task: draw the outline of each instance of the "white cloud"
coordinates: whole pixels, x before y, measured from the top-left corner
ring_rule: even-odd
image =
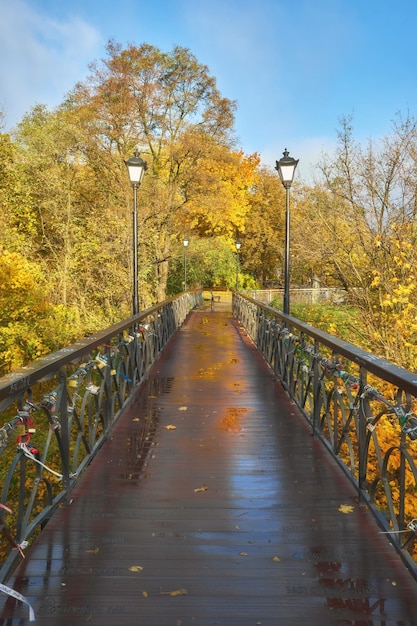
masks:
[[[10,127],[20,120],[37,102],[52,107],[62,102],[65,93],[73,87],[76,81],[85,76],[88,71],[88,63],[94,59],[101,44],[100,36],[94,27],[75,17],[69,18],[65,21],[59,21],[35,10],[22,0],[14,0],[13,4],[5,0],[0,0],[2,17],[0,24],[0,55],[2,59],[0,66],[0,107],[4,109],[6,126]]]

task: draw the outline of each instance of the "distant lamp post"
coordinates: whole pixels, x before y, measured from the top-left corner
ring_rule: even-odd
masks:
[[[186,255],[188,244],[189,246],[189,239],[185,236],[183,240],[184,252],[184,291],[187,291],[187,253]]]
[[[276,161],[276,169],[279,173],[280,179],[286,191],[286,210],[285,233],[285,256],[284,279],[284,293],[283,312],[288,315],[290,311],[290,189],[293,181],[294,175],[298,162],[299,161],[289,156],[289,153],[286,148],[283,154],[284,156],[278,161]]]
[[[138,152],[135,152],[134,156],[125,161],[133,191],[134,200],[133,209],[133,248],[132,252],[133,256],[133,288],[132,309],[133,315],[137,315],[139,311],[138,284],[138,227],[137,204],[137,190],[143,179],[144,174],[147,169],[147,163],[141,159]]]
[[[240,239],[237,239],[235,243],[236,253],[236,291],[238,291],[239,287],[239,252],[242,244],[241,243]]]

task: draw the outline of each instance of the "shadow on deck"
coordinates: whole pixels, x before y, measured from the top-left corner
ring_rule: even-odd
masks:
[[[112,434],[74,490],[72,505],[59,509],[8,583],[32,603],[38,625],[143,626],[268,626],[300,624],[318,625],[395,626],[417,624],[416,610],[417,584],[366,509],[359,505],[353,487],[321,443],[313,438],[305,421],[231,315],[230,306],[221,302],[213,308],[192,312],[117,423]],[[27,606],[2,596],[1,623],[8,626],[28,623]],[[142,436],[144,422],[153,423],[152,438]]]

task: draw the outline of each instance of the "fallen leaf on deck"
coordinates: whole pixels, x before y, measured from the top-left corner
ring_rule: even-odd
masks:
[[[341,504],[338,510],[339,511],[343,513],[346,514],[352,513],[354,511],[354,507],[350,505]]]
[[[208,490],[208,487],[204,485],[202,487],[196,488],[195,487],[194,492],[200,492]]]
[[[172,430],[176,429],[176,426],[171,424],[167,425],[165,428],[168,430]]]
[[[97,547],[93,549],[86,550],[86,553],[92,553],[97,554],[99,552],[99,548]]]
[[[181,411],[185,411],[189,408],[186,406],[181,406],[177,408],[179,409],[177,410]]]
[[[147,593],[149,592],[143,591],[142,594],[143,597],[146,598],[147,598],[149,594]]]
[[[238,553],[242,556],[248,556],[248,553],[244,552],[243,552]]]
[[[132,565],[134,566],[129,567],[129,571],[135,572],[139,572],[143,571],[144,568],[142,566],[136,565]]]
[[[282,561],[281,560],[279,556],[274,556],[273,559],[273,561],[278,562]]]
[[[172,597],[173,597],[181,595],[187,595],[187,590],[183,588],[181,588],[176,590],[167,592],[161,591],[160,594],[163,595],[168,595]]]

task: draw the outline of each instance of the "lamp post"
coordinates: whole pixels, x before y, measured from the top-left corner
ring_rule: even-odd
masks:
[[[189,244],[189,239],[185,236],[183,240],[184,252],[184,291],[187,291],[187,258],[186,254],[187,248]]]
[[[280,179],[286,191],[286,209],[285,232],[285,254],[284,277],[284,291],[283,312],[288,315],[290,311],[290,189],[293,181],[294,175],[298,162],[299,161],[289,156],[289,153],[286,148],[283,154],[284,156],[278,161],[276,161],[276,169],[279,173]]]
[[[138,284],[138,229],[137,206],[137,190],[141,183],[145,172],[147,168],[147,163],[141,159],[137,150],[134,155],[134,156],[125,161],[133,191],[133,267],[133,286],[132,309],[133,315],[137,315],[139,311]]]
[[[235,243],[236,253],[236,291],[238,291],[239,287],[239,251],[242,245],[240,239],[237,239]]]

